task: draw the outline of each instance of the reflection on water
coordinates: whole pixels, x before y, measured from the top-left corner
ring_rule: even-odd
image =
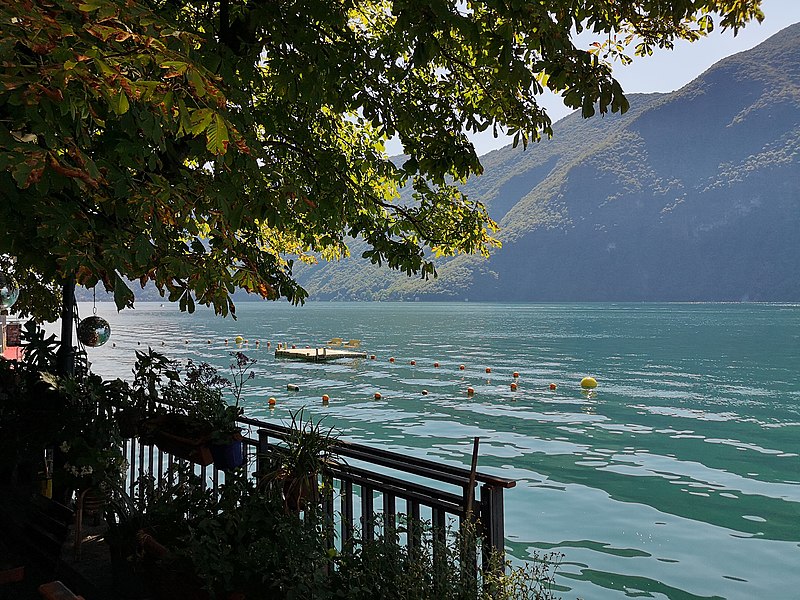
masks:
[[[152,346],[177,359],[205,360],[226,369],[237,333],[248,339],[243,351],[258,360],[255,380],[248,383],[246,404],[248,415],[278,422],[303,405],[351,438],[452,463],[468,464],[472,436],[481,436],[480,469],[518,479],[518,486],[506,493],[508,549],[521,559],[538,550],[558,550],[566,555],[559,580],[564,598],[666,597],[671,598],[793,598],[800,587],[800,398],[800,305],[641,305],[311,304],[302,308],[260,303],[239,305],[239,321],[217,319],[208,311],[186,316],[169,307],[146,305],[118,314],[105,304],[99,312],[113,325],[113,343],[89,352],[96,373],[127,378],[134,359],[132,350]],[[332,337],[357,338],[376,359],[320,364],[276,361],[266,341],[315,345]],[[588,395],[577,384],[586,374],[596,377],[600,386]],[[516,391],[510,389],[513,371],[521,373]],[[265,406],[269,395],[279,399],[275,411]],[[300,392],[287,392],[286,383],[298,384]],[[323,392],[332,398],[324,408],[319,401]]]

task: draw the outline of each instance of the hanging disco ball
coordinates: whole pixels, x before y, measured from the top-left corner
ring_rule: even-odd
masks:
[[[103,318],[96,316],[92,316],[85,319],[81,320],[77,328],[77,338],[86,346],[93,347],[97,347],[101,346],[107,342],[111,334],[111,329],[109,323]]]
[[[0,310],[10,309],[15,303],[19,296],[19,287],[15,279],[11,276],[4,273],[0,272]]]

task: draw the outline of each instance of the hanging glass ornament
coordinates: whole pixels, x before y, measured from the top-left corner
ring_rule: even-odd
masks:
[[[111,334],[111,328],[108,322],[101,317],[94,315],[82,320],[77,328],[77,336],[81,343],[89,347],[97,347],[101,346],[107,342]]]
[[[19,287],[15,279],[10,275],[0,272],[0,310],[10,309],[15,303],[19,296]]]

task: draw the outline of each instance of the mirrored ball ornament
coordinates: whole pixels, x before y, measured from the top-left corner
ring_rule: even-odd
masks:
[[[15,279],[11,276],[4,273],[0,272],[0,309],[10,309],[16,302],[19,296],[19,287]]]
[[[77,328],[77,338],[86,346],[93,347],[97,347],[101,346],[107,342],[111,334],[111,329],[109,323],[103,318],[96,316],[91,316],[81,321]]]

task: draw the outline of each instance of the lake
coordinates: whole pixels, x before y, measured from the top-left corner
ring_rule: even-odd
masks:
[[[481,436],[479,470],[517,479],[517,487],[505,493],[507,550],[521,560],[535,551],[555,550],[566,554],[557,578],[563,598],[800,598],[800,305],[724,304],[617,304],[309,303],[300,308],[281,303],[240,303],[237,321],[215,317],[210,310],[185,315],[169,304],[142,304],[118,314],[112,304],[101,303],[97,309],[112,325],[111,342],[88,353],[95,372],[105,376],[129,378],[135,350],[151,346],[177,360],[204,360],[227,370],[237,334],[249,340],[243,351],[257,360],[255,378],[247,383],[245,405],[248,416],[279,422],[301,407],[340,430],[343,438],[458,464],[469,464],[472,436]],[[375,359],[319,364],[274,359],[277,342],[315,346],[333,337],[356,338]],[[594,394],[583,393],[578,382],[589,374],[599,381]],[[514,371],[520,374],[517,391],[510,390]],[[81,316],[91,315],[92,305],[80,304]],[[270,395],[278,400],[274,411],[266,406]],[[298,384],[300,392],[287,392],[286,383]],[[321,406],[322,393],[331,396],[329,406]]]

